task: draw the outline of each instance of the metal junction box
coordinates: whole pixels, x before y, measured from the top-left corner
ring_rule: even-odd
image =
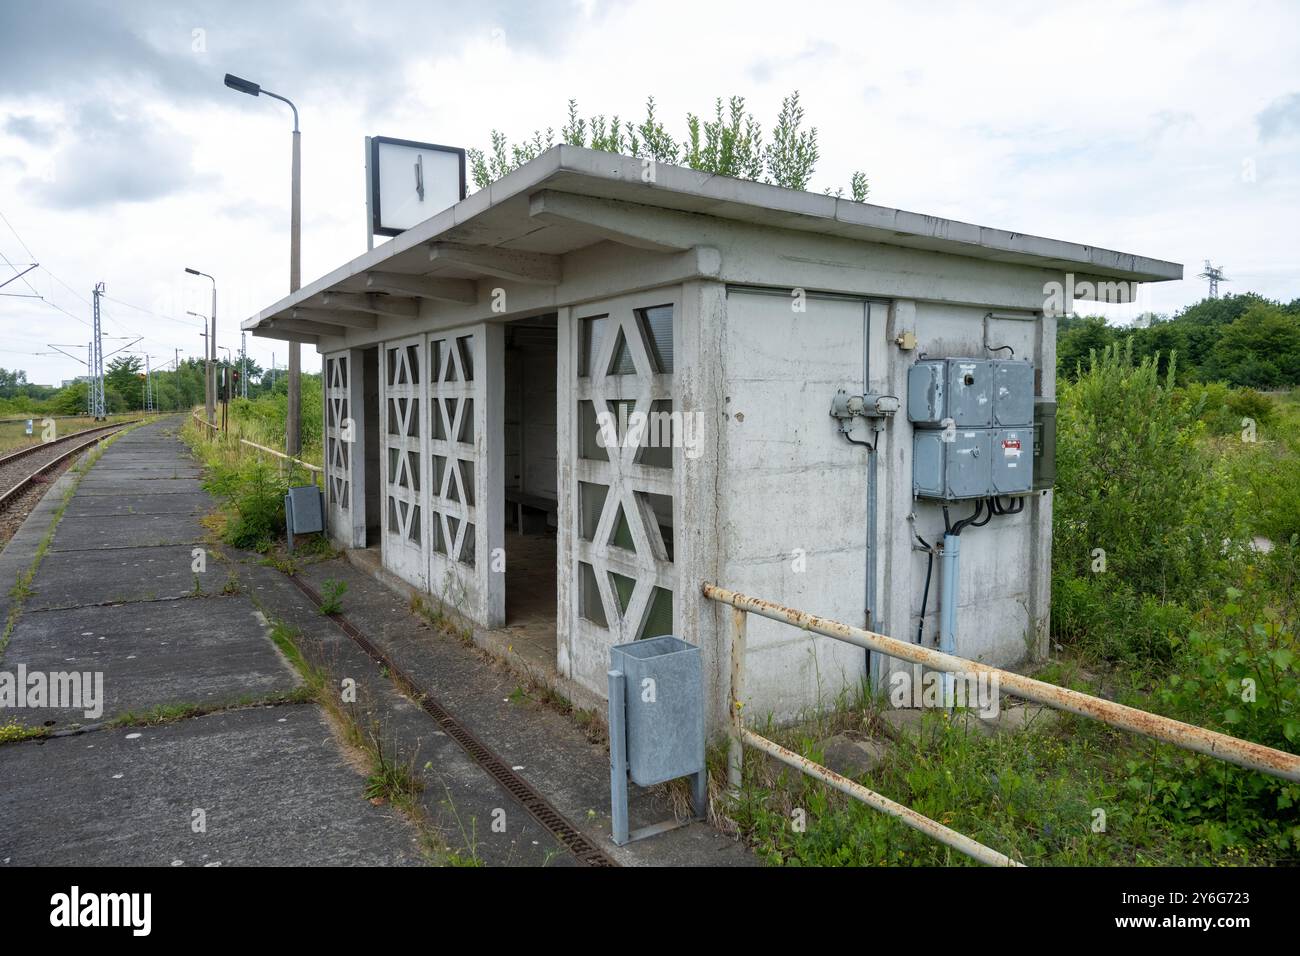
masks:
[[[953,433],[946,431],[915,431],[913,453],[914,493],[919,496],[954,500],[987,497],[991,486],[991,429],[958,429]]]
[[[908,381],[908,410],[911,421],[920,427],[942,427],[950,417],[957,427],[987,427],[991,425],[993,382],[992,363],[986,360],[952,358],[921,361],[910,367]]]
[[[913,424],[913,484],[915,496],[949,501],[1024,494],[1033,488],[1035,433],[1034,365],[1028,361],[945,358],[918,361],[908,372],[908,415]]]
[[[1028,493],[1032,487],[1033,461],[1033,430],[1032,425],[1020,428],[992,429],[990,443],[991,459],[990,468],[992,494],[997,495],[1007,495]]]
[[[994,361],[993,366],[993,425],[998,426],[1031,426],[1034,420],[1034,367],[1032,363],[1023,361]]]

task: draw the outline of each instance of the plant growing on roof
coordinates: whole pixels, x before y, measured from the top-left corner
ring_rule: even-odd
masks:
[[[769,183],[793,189],[807,190],[820,157],[817,127],[804,128],[804,110],[796,90],[783,99],[769,145],[764,145],[762,127],[739,96],[715,99],[713,119],[707,119],[692,113],[686,115],[686,134],[680,140],[671,135],[659,117],[654,96],[647,98],[645,119],[638,124],[621,120],[619,114],[582,117],[576,99],[569,99],[567,119],[559,131],[559,142],[684,166],[704,172]],[[556,142],[553,128],[548,128],[513,146],[500,130],[492,130],[488,150],[468,149],[469,172],[476,186],[481,189],[544,152]],[[855,201],[865,201],[870,188],[865,173],[856,170],[850,178],[849,191]],[[843,188],[833,193],[843,196]]]

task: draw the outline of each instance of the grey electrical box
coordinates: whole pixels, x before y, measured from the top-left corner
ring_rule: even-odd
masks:
[[[957,427],[987,427],[991,425],[993,386],[992,363],[986,360],[957,358],[922,360],[909,368],[908,387],[908,409],[910,421],[921,427],[943,427],[950,418]]]
[[[990,442],[991,462],[990,468],[992,494],[997,495],[1027,494],[1032,488],[1033,467],[1033,430],[1032,425],[1020,428],[992,429]]]
[[[913,425],[913,483],[915,496],[948,501],[1025,494],[1033,488],[1035,428],[1034,365],[1028,361],[946,358],[921,360],[908,371],[908,416]]]
[[[993,366],[993,425],[998,426],[1030,426],[1034,419],[1034,367],[1032,363],[1023,361],[994,361]]]
[[[957,427],[1025,426],[1033,423],[1034,385],[1034,365],[1026,361],[961,358],[923,359],[908,370],[908,416],[914,425],[923,428],[946,427],[950,422]]]
[[[985,497],[991,494],[991,429],[956,429],[952,431],[917,430],[914,434],[914,493],[919,496],[955,500]]]

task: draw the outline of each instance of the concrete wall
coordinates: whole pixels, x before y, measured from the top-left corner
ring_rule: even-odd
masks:
[[[866,501],[866,449],[842,438],[828,412],[832,395],[840,388],[861,394],[864,381],[864,330],[869,304],[861,300],[807,298],[798,312],[789,293],[772,295],[732,290],[726,298],[723,427],[725,446],[720,503],[724,539],[721,585],[851,624],[865,625],[867,516]],[[772,711],[785,717],[819,700],[831,701],[843,687],[857,685],[865,669],[865,654],[859,649],[751,615],[747,673],[756,715]]]
[[[912,498],[911,429],[905,406],[881,434],[877,502],[878,541],[877,600],[873,619],[866,614],[867,452],[842,437],[827,412],[835,390],[862,391],[865,314],[871,389],[905,398],[906,371],[919,355],[983,355],[986,308],[905,300],[888,303],[809,297],[799,313],[787,289],[776,296],[732,288],[727,297],[722,346],[725,403],[719,504],[723,532],[719,579],[723,586],[907,640],[916,639],[927,557],[912,547],[912,528],[930,541],[943,538],[942,506]],[[1050,495],[1034,494],[1021,515],[1001,517],[962,535],[957,654],[997,665],[1013,664],[1042,649],[1049,604],[1049,574],[1039,566],[1050,559]],[[842,693],[855,691],[865,671],[864,654],[858,649],[750,615],[746,707],[751,719],[791,719],[806,709],[833,705]],[[1044,389],[1054,381],[1054,323],[1026,316],[989,321],[988,345],[1012,345],[1016,355],[1047,362]],[[939,563],[936,559],[924,629],[925,643],[937,643]],[[917,334],[918,349],[904,352],[893,341],[905,329]],[[726,629],[716,617],[706,622],[725,657]],[[951,506],[952,518],[967,516],[974,505]],[[890,667],[889,660],[872,663],[877,681]],[[871,433],[861,428],[854,436],[869,441]]]

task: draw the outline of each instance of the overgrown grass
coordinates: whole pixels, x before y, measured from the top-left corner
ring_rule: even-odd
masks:
[[[33,435],[26,435],[26,419],[0,421],[0,453],[6,453],[21,448],[44,443],[44,436],[46,428],[43,423],[48,417],[40,414],[29,415],[33,422]],[[54,438],[61,438],[86,430],[131,419],[144,417],[144,413],[126,413],[109,416],[102,422],[86,417],[49,419]]]
[[[421,846],[427,855],[439,862],[450,862],[450,854],[439,832],[429,819],[421,800],[424,785],[412,758],[402,758],[397,742],[388,740],[379,722],[360,713],[355,703],[345,703],[327,670],[311,662],[300,645],[303,637],[299,631],[281,622],[272,622],[271,640],[304,680],[303,693],[324,709],[346,745],[362,757],[368,766],[363,791],[365,798],[376,804],[389,803],[403,813],[418,830]]]
[[[1107,865],[1208,865],[1294,863],[1300,859],[1294,851],[1263,842],[1226,841],[1217,838],[1234,820],[1207,820],[1197,827],[1170,818],[1163,804],[1165,794],[1149,772],[1163,757],[1186,757],[1185,751],[1152,743],[1090,720],[1063,715],[1041,730],[991,736],[940,711],[930,711],[919,735],[905,735],[893,743],[877,771],[859,778],[864,785],[1028,865],[1098,866]],[[747,748],[743,791],[734,806],[724,801],[726,815],[766,863],[803,866],[974,865],[974,861],[891,818]],[[821,763],[821,725],[762,730],[785,746]],[[874,728],[875,710],[849,712],[868,732]],[[1220,765],[1228,786],[1251,772]],[[725,780],[725,760],[720,753],[712,757],[711,774]]]
[[[283,444],[282,429],[278,440],[255,420],[251,423],[235,418],[230,432],[213,438],[207,436],[208,430],[190,418],[182,430],[182,436],[205,466],[204,487],[221,501],[221,512],[211,528],[221,539],[234,547],[265,553],[271,552],[286,536],[284,501],[290,487],[313,483],[311,473],[300,466],[266,455],[239,442],[241,436],[273,448]],[[307,555],[330,549],[322,534],[297,537],[296,546]],[[319,452],[306,450],[303,460],[319,462]],[[246,408],[258,404],[244,400],[241,405]]]
[[[43,738],[48,735],[48,729],[42,726],[30,726],[23,723],[16,718],[12,718],[0,724],[0,744],[5,744]]]

